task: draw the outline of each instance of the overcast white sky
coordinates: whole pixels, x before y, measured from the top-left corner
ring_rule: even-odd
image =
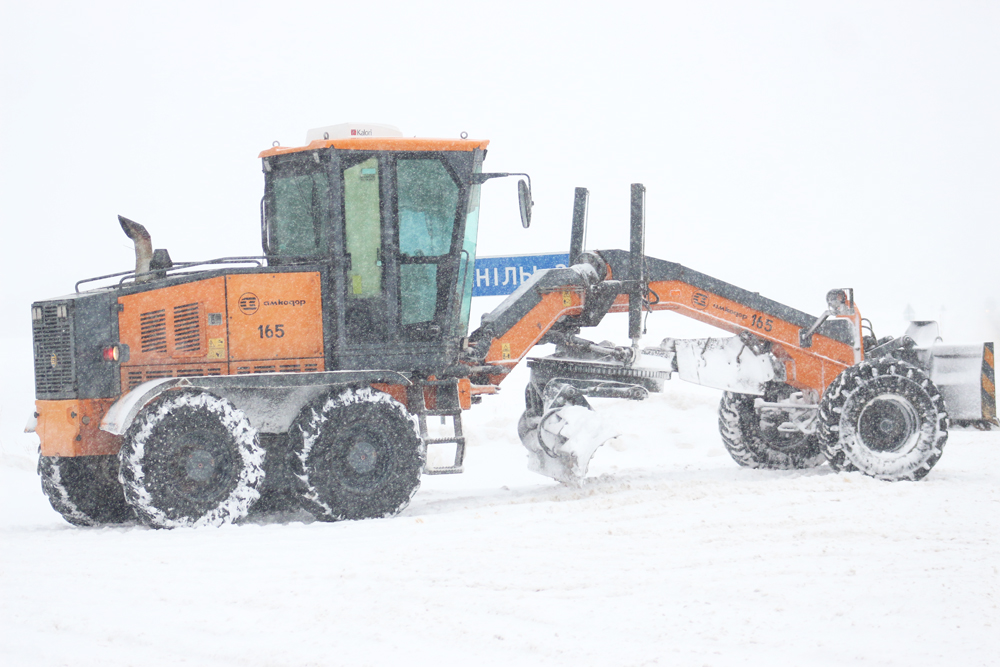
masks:
[[[817,314],[829,287],[850,286],[880,335],[901,333],[907,304],[919,318],[941,318],[946,339],[968,342],[1000,336],[1000,319],[993,306],[997,282],[995,237],[1000,206],[1000,4],[993,2],[607,2],[397,3],[281,2],[61,3],[0,1],[0,212],[4,232],[2,310],[7,334],[29,335],[29,302],[71,291],[77,279],[131,267],[133,250],[114,219],[120,213],[144,224],[176,261],[259,253],[259,202],[263,184],[257,153],[274,142],[300,144],[308,128],[348,121],[388,122],[410,135],[490,138],[487,170],[531,172],[536,205],[533,229],[524,232],[517,221],[514,182],[492,181],[484,197],[480,254],[549,252],[567,247],[573,186],[591,188],[590,247],[627,247],[628,183],[644,182],[648,189],[647,251]]]

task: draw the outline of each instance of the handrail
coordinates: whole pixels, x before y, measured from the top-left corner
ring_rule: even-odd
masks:
[[[302,263],[315,262],[320,258],[314,257],[298,257],[268,255],[264,256],[227,257],[201,261],[175,263],[169,267],[160,268],[137,274],[134,270],[113,273],[81,280],[76,283],[74,288],[76,293],[80,292],[79,288],[83,284],[116,277],[122,277],[115,287],[122,287],[131,277],[133,281],[144,276],[161,276],[167,273],[198,266],[222,265],[231,264],[253,264],[259,267],[265,262],[271,259],[279,258],[283,261],[294,263]]]

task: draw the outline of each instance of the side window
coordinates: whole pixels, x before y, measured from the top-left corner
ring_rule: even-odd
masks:
[[[450,250],[459,192],[458,186],[441,162],[436,159],[410,159],[398,161],[397,168],[399,233],[400,250],[404,255],[417,256],[435,256],[446,255]]]
[[[382,291],[382,262],[379,177],[377,158],[371,158],[343,170],[345,233],[346,251],[350,258],[347,292],[349,297],[367,297],[380,295]]]
[[[438,262],[450,253],[459,193],[459,187],[442,162],[432,159],[402,159],[397,162],[397,186],[400,262],[400,316],[402,326],[432,322],[437,314],[439,297],[438,288],[440,266]]]
[[[326,173],[305,174],[291,172],[277,175],[273,181],[272,193],[273,199],[273,219],[271,227],[271,253],[288,256],[311,256],[325,253],[328,246],[326,222],[329,218],[329,210],[331,202],[329,181]]]

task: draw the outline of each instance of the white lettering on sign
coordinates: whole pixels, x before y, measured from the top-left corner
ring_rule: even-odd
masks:
[[[487,268],[481,271],[478,269],[476,269],[476,285],[477,287],[485,285],[487,288],[490,285],[489,280],[489,269]]]

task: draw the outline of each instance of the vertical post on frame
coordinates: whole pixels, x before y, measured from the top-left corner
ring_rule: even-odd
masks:
[[[575,264],[579,255],[583,252],[585,241],[588,208],[589,192],[587,188],[577,187],[575,191],[570,248],[569,255],[569,265]]]
[[[630,238],[630,256],[629,279],[633,282],[629,291],[629,336],[633,342],[633,346],[637,346],[641,333],[642,304],[647,292],[645,269],[644,242],[644,209],[646,188],[642,184],[634,183],[631,187]]]

